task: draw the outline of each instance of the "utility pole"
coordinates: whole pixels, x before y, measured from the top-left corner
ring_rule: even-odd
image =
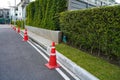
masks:
[[[15,4],[14,11],[14,26],[16,22],[16,0],[15,0]]]
[[[10,12],[9,16],[10,20],[10,25],[12,23],[12,19],[11,12],[11,5],[9,0],[8,3],[10,9],[9,14]]]

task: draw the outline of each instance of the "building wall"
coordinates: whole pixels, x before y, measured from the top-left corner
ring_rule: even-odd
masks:
[[[10,20],[11,18],[13,22],[14,21],[16,20],[15,12],[15,8],[13,7],[12,7],[10,9]]]
[[[25,19],[25,14],[26,14],[26,7],[28,3],[36,0],[19,0],[19,3],[17,4],[18,11],[17,11],[17,16],[16,16],[17,17],[17,20],[24,20]],[[25,2],[24,2],[25,1]],[[23,2],[24,2],[24,3]]]
[[[0,9],[0,18],[4,17],[3,16],[3,11],[4,10]]]
[[[34,1],[36,0],[30,0],[30,2]]]
[[[18,20],[21,20],[22,18],[22,8],[20,4],[18,7],[17,16]]]
[[[3,9],[5,8],[1,9],[0,10],[0,24],[9,23],[10,20],[9,15],[9,9]]]
[[[68,0],[68,10],[74,10],[87,8],[101,6],[110,5],[115,3],[114,0]]]

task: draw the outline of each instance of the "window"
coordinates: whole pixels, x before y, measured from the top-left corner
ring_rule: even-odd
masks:
[[[18,11],[18,8],[14,9],[17,11]]]
[[[16,12],[15,16],[19,15],[17,14]]]
[[[9,12],[7,12],[7,15],[9,15]]]

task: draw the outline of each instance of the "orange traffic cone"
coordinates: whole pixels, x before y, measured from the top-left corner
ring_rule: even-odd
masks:
[[[55,47],[55,42],[52,42],[52,47]]]
[[[12,28],[14,31],[14,26]]]
[[[24,34],[27,34],[27,29],[25,29]]]
[[[17,32],[20,33],[20,28],[19,26]]]
[[[28,40],[27,29],[25,29],[23,41],[27,41]]]
[[[14,31],[16,31],[16,27],[14,27]]]
[[[49,61],[47,64],[44,65],[46,66],[50,69],[59,68],[60,66],[61,65],[57,64],[56,57],[56,50],[54,46],[55,46],[55,43],[53,41],[51,51]]]

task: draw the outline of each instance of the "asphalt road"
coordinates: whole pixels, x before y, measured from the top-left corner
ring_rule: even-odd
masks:
[[[25,42],[22,41],[22,38],[20,34],[18,34],[10,28],[7,26],[0,25],[0,80],[64,80],[64,78],[55,70],[50,70],[46,67],[45,66],[44,64],[48,62],[32,47],[29,43]]]

